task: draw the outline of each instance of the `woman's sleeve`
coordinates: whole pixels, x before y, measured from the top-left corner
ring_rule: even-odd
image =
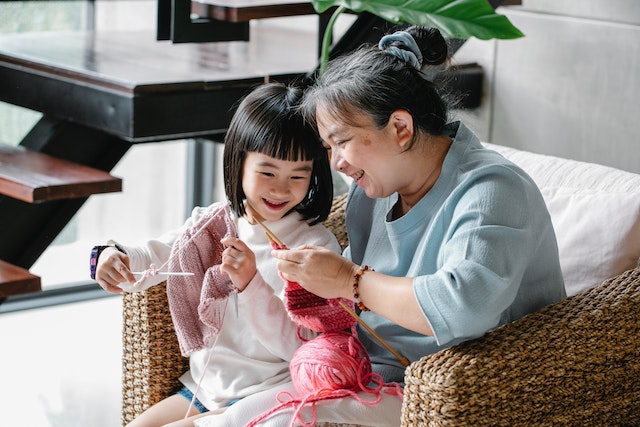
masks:
[[[455,204],[448,208],[451,212],[443,222],[438,264],[439,268],[435,273],[414,278],[414,291],[419,303],[433,330],[438,344],[443,345],[460,338],[466,339],[480,336],[499,325],[503,314],[516,299],[525,271],[529,268],[540,241],[546,237],[552,228],[546,209],[538,191],[531,188],[526,181],[514,179],[507,174],[482,177],[473,183],[471,188],[461,193]]]

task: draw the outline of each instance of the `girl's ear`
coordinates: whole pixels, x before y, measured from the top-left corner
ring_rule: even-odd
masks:
[[[392,112],[389,123],[392,131],[396,137],[398,145],[403,148],[407,146],[412,140],[414,133],[414,123],[412,115],[408,111],[401,109]]]

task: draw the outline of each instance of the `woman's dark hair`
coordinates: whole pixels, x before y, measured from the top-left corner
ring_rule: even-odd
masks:
[[[397,55],[388,50],[380,50],[378,46],[363,46],[355,51],[330,61],[324,74],[318,78],[306,92],[301,108],[306,119],[316,127],[315,115],[317,107],[322,106],[329,114],[348,124],[356,124],[348,120],[356,113],[363,113],[372,117],[376,125],[381,128],[387,124],[393,111],[400,109],[406,110],[413,116],[417,131],[435,135],[443,134],[448,118],[448,106],[433,82],[426,78],[425,74]],[[422,58],[422,70],[426,71],[425,66],[438,66],[448,61],[448,50],[446,42],[437,29],[412,26],[404,30],[411,35],[419,47]],[[394,41],[389,45],[410,52],[410,48],[400,41]]]
[[[243,168],[246,154],[250,152],[261,153],[274,158],[293,161],[302,160],[313,160],[313,166],[309,189],[305,199],[295,208],[311,225],[325,220],[330,212],[333,195],[332,177],[326,149],[322,145],[313,129],[303,118],[298,108],[303,92],[302,88],[278,83],[268,83],[257,87],[242,100],[232,118],[224,140],[225,146],[223,155],[225,192],[233,211],[242,217],[246,212],[243,202],[246,198],[242,186]]]

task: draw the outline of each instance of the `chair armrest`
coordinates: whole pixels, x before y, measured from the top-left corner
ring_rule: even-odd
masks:
[[[347,198],[347,194],[345,193],[334,197],[330,213],[324,222],[323,225],[335,235],[342,250],[344,250],[348,245],[348,237],[345,222],[345,213]]]
[[[169,309],[166,291],[166,282],[139,293],[123,293],[123,345],[122,368],[122,424],[125,425],[150,406],[174,393],[181,385],[177,378],[188,369],[188,359],[181,355]]]
[[[402,420],[402,426],[472,426],[597,425],[640,425],[640,337],[640,267],[610,279],[591,289],[496,329],[482,337],[423,358],[407,368]]]

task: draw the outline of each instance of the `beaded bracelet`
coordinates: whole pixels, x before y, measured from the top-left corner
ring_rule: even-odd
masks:
[[[369,270],[374,271],[373,269],[366,265],[359,267],[354,275],[353,292],[354,302],[360,311],[371,311],[364,304],[361,300],[359,294],[359,282],[364,273]]]

